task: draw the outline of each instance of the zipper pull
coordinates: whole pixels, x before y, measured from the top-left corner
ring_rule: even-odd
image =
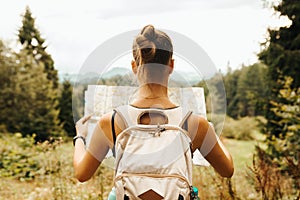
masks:
[[[157,127],[156,131],[150,132],[149,133],[154,137],[160,136],[161,132],[165,131],[166,130],[165,127],[161,127],[159,123],[157,126]]]
[[[165,131],[166,130],[165,127],[161,127],[159,123],[157,126],[157,130],[155,136],[160,136],[161,132]]]

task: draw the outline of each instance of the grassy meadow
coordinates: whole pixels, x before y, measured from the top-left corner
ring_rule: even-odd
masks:
[[[72,142],[59,140],[51,143],[47,142],[35,145],[32,137],[23,138],[20,134],[2,134],[0,138],[1,165],[0,172],[1,177],[0,182],[0,199],[7,199],[16,200],[25,199],[32,200],[37,199],[41,200],[56,199],[70,199],[74,200],[87,199],[106,199],[111,187],[113,183],[113,170],[106,165],[101,166],[91,180],[82,184],[76,180],[73,175],[72,161],[73,149]],[[223,139],[224,143],[231,153],[233,157],[235,165],[235,173],[232,179],[225,179],[218,176],[211,167],[204,167],[194,166],[193,182],[196,187],[198,187],[201,199],[257,199],[258,195],[255,191],[251,181],[248,176],[248,168],[251,164],[255,145],[258,141],[250,140],[246,141],[233,139]]]

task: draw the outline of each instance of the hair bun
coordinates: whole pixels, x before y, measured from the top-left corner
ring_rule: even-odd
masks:
[[[146,62],[147,62],[153,59],[155,55],[156,51],[156,47],[154,43],[154,42],[151,41],[144,36],[142,35],[140,35],[140,36],[136,38],[136,42],[138,46],[138,50],[140,51],[140,55],[143,61]]]
[[[151,41],[154,41],[156,39],[156,35],[154,26],[152,25],[149,25],[145,26],[142,30],[140,34],[144,36],[146,38]]]
[[[133,55],[135,60],[138,64],[139,65],[145,63],[153,63],[168,64],[169,61],[172,56],[173,50],[173,48],[171,40],[168,35],[161,31],[155,29],[153,25],[146,25],[136,37],[133,43]]]

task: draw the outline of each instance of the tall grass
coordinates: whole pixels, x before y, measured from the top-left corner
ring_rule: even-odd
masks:
[[[60,139],[49,142],[48,141],[34,145],[34,138],[31,137],[23,138],[18,134],[2,134],[0,140],[0,151],[1,155],[0,166],[0,199],[31,199],[29,200],[37,199],[41,200],[56,199],[105,199],[112,185],[113,171],[105,167],[100,167],[94,177],[89,181],[85,183],[80,183],[74,178],[72,162],[73,150],[72,142],[66,142]]]
[[[0,143],[1,160],[9,161],[5,168],[0,168],[0,199],[28,199],[32,200],[65,199],[79,200],[83,199],[106,199],[110,191],[113,184],[113,169],[109,168],[104,165],[99,168],[91,180],[85,183],[80,183],[74,178],[72,162],[73,148],[71,141],[56,140],[51,142],[47,141],[43,143],[35,144],[33,138],[23,138],[18,135],[5,134],[1,136]],[[240,176],[234,176],[233,180],[220,178],[212,168],[194,166],[194,185],[198,187],[201,199],[215,199],[219,197],[222,199],[238,199],[237,189],[235,185],[236,179],[241,182]],[[27,162],[33,163],[35,165],[23,164]],[[22,157],[27,158],[24,160],[17,160]],[[24,167],[24,169],[18,171],[19,167]],[[28,174],[32,174],[30,177]]]
[[[80,183],[74,178],[72,162],[73,150],[72,142],[59,139],[36,144],[33,137],[27,137],[23,138],[20,134],[0,134],[0,199],[8,199],[15,200],[19,199],[38,200],[62,199],[65,200],[81,200],[106,199],[110,191],[113,184],[113,170],[106,165],[102,165],[91,179],[84,183]],[[262,186],[257,185],[257,177],[264,176],[262,173],[269,170],[261,171],[257,168],[251,168],[257,170],[252,173],[249,169],[252,165],[252,161],[253,155],[257,141],[249,140],[223,139],[223,142],[232,154],[235,165],[235,175],[230,179],[222,178],[214,171],[212,167],[204,167],[194,166],[193,171],[193,185],[198,187],[200,198],[205,200],[216,199],[232,199],[237,200],[250,199],[263,199],[261,190]],[[288,189],[289,180],[281,179],[277,184],[284,183],[281,187],[283,189]],[[261,164],[256,162],[254,166]]]

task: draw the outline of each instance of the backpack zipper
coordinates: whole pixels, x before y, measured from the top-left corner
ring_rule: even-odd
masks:
[[[136,176],[140,177],[157,178],[176,178],[180,179],[188,184],[189,187],[191,187],[189,182],[185,177],[175,174],[167,174],[169,175],[163,174],[140,174],[128,173],[124,173],[120,175],[115,178],[115,182],[119,180],[123,177],[132,177]]]

